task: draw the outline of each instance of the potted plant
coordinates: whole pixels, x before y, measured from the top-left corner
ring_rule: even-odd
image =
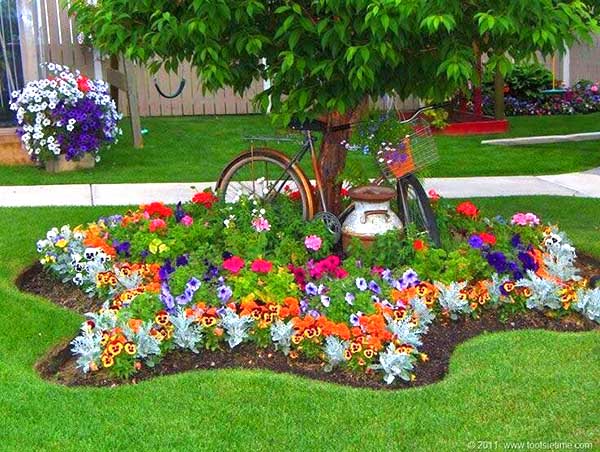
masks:
[[[88,79],[77,71],[71,72],[68,67],[50,63],[46,66],[50,75],[47,78],[28,82],[22,90],[13,93],[12,110],[16,112],[18,134],[31,159],[43,165],[50,172],[66,171],[92,167],[100,158],[99,154],[102,149],[116,143],[122,132],[118,125],[121,116],[117,111],[115,103],[110,97],[108,84],[102,81]]]

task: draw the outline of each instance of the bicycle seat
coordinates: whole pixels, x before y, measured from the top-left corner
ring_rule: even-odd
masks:
[[[293,118],[288,125],[288,127],[294,130],[305,131],[312,131],[321,132],[326,129],[326,123],[315,119],[302,121],[296,118]]]

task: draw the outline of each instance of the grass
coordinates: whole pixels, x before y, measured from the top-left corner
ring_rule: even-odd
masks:
[[[0,167],[0,185],[35,184],[156,182],[196,182],[216,180],[221,170],[232,157],[249,146],[243,136],[268,136],[278,132],[265,116],[224,116],[218,117],[146,118],[141,122],[150,132],[145,137],[146,148],[138,150],[132,148],[128,124],[124,122],[125,133],[122,142],[105,153],[101,162],[95,169],[73,173],[51,174],[33,167]],[[501,175],[552,174],[576,171],[600,166],[600,155],[597,141],[510,147],[487,146],[480,143],[487,136],[448,137],[439,135],[436,139],[441,160],[428,171],[433,176],[443,177]],[[519,136],[597,131],[600,112],[591,115],[510,118],[511,130],[506,136]],[[353,153],[349,159],[371,163],[368,158]],[[271,143],[268,145],[291,151],[294,147]],[[376,170],[371,164],[369,171],[374,174]]]
[[[181,374],[116,388],[66,388],[40,380],[32,368],[36,360],[60,340],[73,337],[80,323],[80,317],[41,298],[18,292],[12,283],[20,270],[35,259],[34,241],[53,225],[76,224],[116,211],[114,207],[94,208],[38,208],[0,209],[0,350],[0,434],[2,450],[144,450],[371,450],[444,451],[467,450],[471,441],[498,441],[497,449],[503,450],[505,442],[542,441],[591,443],[600,448],[600,430],[597,417],[600,395],[596,385],[600,378],[599,332],[559,333],[544,331],[525,331],[482,335],[459,346],[452,358],[449,377],[436,385],[394,392],[353,389],[265,371],[224,370]],[[598,241],[597,200],[539,197],[477,200],[480,205],[508,214],[521,209],[531,210],[558,222],[584,247]],[[595,247],[593,253],[600,257],[600,248]]]

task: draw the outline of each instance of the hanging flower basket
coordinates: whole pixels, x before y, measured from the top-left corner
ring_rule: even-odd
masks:
[[[47,67],[49,74],[47,78],[30,82],[20,91],[12,93],[11,109],[16,112],[17,132],[31,159],[44,165],[49,172],[66,171],[92,167],[99,158],[102,149],[116,143],[122,132],[118,125],[121,116],[109,94],[108,85],[102,81],[88,79],[77,71],[71,72],[68,67],[49,63]]]

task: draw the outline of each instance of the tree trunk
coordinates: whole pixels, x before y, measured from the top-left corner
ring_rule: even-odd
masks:
[[[475,116],[480,117],[482,116],[482,81],[483,77],[482,60],[480,47],[478,42],[474,41],[473,44],[473,48],[475,59],[475,78],[473,81],[473,112]]]
[[[338,179],[345,166],[347,150],[341,143],[350,137],[351,130],[339,130],[341,131],[327,132],[324,133],[320,149],[319,158],[319,164],[321,172],[325,202],[329,210],[336,215],[342,212],[341,191],[341,187],[342,183]],[[330,128],[338,125],[352,123],[354,116],[353,111],[343,115],[334,113],[327,115],[327,123]]]
[[[505,119],[504,89],[504,77],[501,72],[498,65],[495,70],[494,79],[494,86],[495,108],[495,119]]]

